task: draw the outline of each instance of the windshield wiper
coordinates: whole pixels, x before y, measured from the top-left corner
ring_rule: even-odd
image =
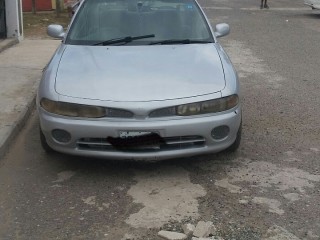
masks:
[[[202,43],[212,43],[212,41],[198,40],[182,39],[167,39],[169,40],[155,41],[157,42],[152,42],[148,45],[154,45],[159,44],[163,45],[176,44],[185,44]]]
[[[156,36],[153,34],[149,34],[151,35],[145,35],[132,37],[130,36],[120,38],[112,39],[97,43],[93,44],[94,46],[99,45],[104,45],[102,46],[108,45],[120,43],[126,43],[124,44],[131,42],[135,40],[143,39],[148,38],[152,38]]]

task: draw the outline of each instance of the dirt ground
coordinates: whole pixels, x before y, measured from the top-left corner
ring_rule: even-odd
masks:
[[[35,14],[29,13],[24,13],[23,15],[24,27],[24,34],[25,38],[30,39],[40,39],[51,38],[47,35],[46,30],[48,25],[53,24],[59,24],[66,28],[71,19],[68,14],[67,12],[62,12],[58,18],[55,11],[49,11],[47,12],[39,12]]]

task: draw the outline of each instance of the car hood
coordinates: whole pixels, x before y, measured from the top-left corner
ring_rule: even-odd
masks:
[[[88,46],[66,45],[65,49],[62,55],[57,72],[55,85],[56,93],[70,97],[103,100],[121,102],[136,101],[159,101],[163,100],[185,98],[204,95],[220,91],[225,87],[225,81],[223,67],[217,50],[215,44],[191,44],[185,45],[133,46]]]

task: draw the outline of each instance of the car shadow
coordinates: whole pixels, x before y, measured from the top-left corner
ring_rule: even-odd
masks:
[[[302,14],[303,16],[316,19],[320,19],[320,9],[319,11],[311,13],[306,14]]]
[[[87,157],[72,156],[56,152],[55,153],[47,154],[47,161],[54,165],[60,165],[60,169],[62,164],[65,169],[76,169],[77,171],[96,172],[101,172],[102,170],[116,172],[122,172],[125,170],[152,170],[165,167],[181,167],[187,169],[191,169],[196,167],[200,164],[204,164],[214,162],[224,162],[229,165],[233,160],[239,157],[240,151],[234,153],[222,152],[214,154],[200,155],[191,157],[179,158],[163,160],[156,161],[126,160],[115,160]]]

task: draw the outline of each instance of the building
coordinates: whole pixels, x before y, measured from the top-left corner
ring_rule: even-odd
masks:
[[[52,0],[37,0],[35,6],[36,11],[48,11],[53,9],[52,6]],[[23,13],[24,12],[31,12],[32,10],[32,0],[22,0]]]
[[[48,11],[56,9],[56,1],[58,0],[38,0],[36,1],[36,5],[35,7],[36,11]],[[31,12],[32,10],[32,0],[22,0],[23,13],[24,12]],[[60,2],[60,6],[63,8],[65,8],[71,4],[71,5],[79,0],[59,0]]]
[[[13,38],[19,40],[19,41],[23,39],[23,28],[22,7],[22,1],[20,0],[0,0],[0,38]]]
[[[23,11],[32,11],[32,0],[0,0],[0,40],[6,38],[13,38],[19,41],[23,39],[23,16],[22,18]],[[36,0],[36,11],[43,11],[55,9],[56,0]],[[66,7],[75,2],[80,0],[61,0],[61,7]]]

